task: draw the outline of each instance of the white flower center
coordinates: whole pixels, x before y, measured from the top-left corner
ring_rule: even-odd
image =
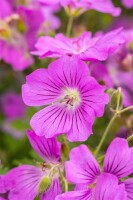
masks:
[[[62,103],[66,106],[71,109],[73,109],[78,106],[79,106],[81,101],[80,92],[75,88],[66,88],[65,90],[64,88],[63,95],[61,98],[60,103]]]

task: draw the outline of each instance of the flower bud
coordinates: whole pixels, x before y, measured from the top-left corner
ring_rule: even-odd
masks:
[[[38,189],[39,194],[40,194],[46,191],[50,186],[52,182],[51,178],[49,176],[45,176],[45,178],[44,176],[40,182]]]
[[[122,92],[121,94],[119,90],[114,90],[116,91],[113,91],[111,98],[111,99],[110,103],[111,101],[110,105],[111,103],[111,108],[114,109],[116,109],[117,104],[117,100],[118,100],[120,94],[120,98],[119,109],[122,105],[122,101],[123,99]]]
[[[69,149],[66,143],[62,143],[61,148],[61,152],[63,156],[63,157],[68,158],[69,154]]]

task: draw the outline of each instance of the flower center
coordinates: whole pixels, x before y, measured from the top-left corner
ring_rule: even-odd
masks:
[[[0,20],[0,39],[4,39],[2,40],[6,39],[5,40],[9,37],[10,33],[10,31],[9,26],[3,21],[5,20]]]
[[[64,90],[64,94],[63,97],[62,97],[60,102],[64,104],[65,104],[65,106],[71,109],[73,109],[78,106],[79,106],[79,105],[81,101],[81,99],[80,94],[78,90],[74,88],[73,89],[71,88],[67,88]]]
[[[5,40],[11,43],[12,44],[16,44],[16,41],[21,40],[22,36],[22,34],[20,34],[26,32],[26,25],[24,23],[23,19],[17,14],[13,14],[3,19],[0,19],[0,39]]]

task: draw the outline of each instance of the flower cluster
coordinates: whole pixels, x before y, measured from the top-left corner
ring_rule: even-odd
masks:
[[[75,184],[76,184],[75,191],[63,194],[55,199],[63,200],[72,199],[74,200],[79,199],[105,200],[110,199],[116,200],[121,199],[125,200],[133,198],[133,178],[125,180],[121,180],[132,173],[133,173],[133,148],[129,148],[126,139],[115,138],[110,145],[107,151],[105,156],[103,169],[101,170],[99,165],[93,155],[85,145],[82,145],[73,149],[70,154],[70,161],[66,162],[66,174],[67,180]]]
[[[12,4],[10,1],[6,0],[2,0],[2,3],[0,7],[0,59],[4,60],[4,61],[12,66],[14,70],[23,70],[33,64],[34,61],[32,55],[31,57],[30,51],[34,49],[34,45],[36,41],[39,34],[45,34],[46,30],[48,32],[49,30],[58,28],[60,24],[58,18],[54,17],[53,14],[57,8],[50,8],[46,6],[41,6],[38,1],[33,1],[35,0],[30,1],[26,0],[24,4],[23,5],[21,1],[14,1]]]
[[[111,128],[113,127],[113,132],[117,132],[119,125],[121,115],[126,112],[133,109],[133,24],[131,19],[118,19],[107,29],[91,32],[80,26],[82,31],[77,31],[78,27],[72,27],[74,20],[86,12],[94,9],[99,17],[99,12],[117,16],[121,15],[121,8],[115,6],[111,0],[10,0],[2,0],[0,7],[0,64],[4,69],[1,74],[0,77],[4,82],[5,77],[15,79],[13,86],[15,88],[14,92],[10,83],[7,83],[8,90],[3,89],[3,93],[0,98],[0,107],[2,122],[2,132],[9,133],[5,143],[11,154],[11,159],[9,155],[4,159],[5,154],[0,150],[2,153],[0,164],[0,200],[102,200],[129,200],[133,199],[133,148],[128,144],[133,138],[133,134],[126,138],[120,138],[115,134],[113,139],[113,134],[109,136],[104,147],[103,145]],[[132,125],[133,118],[129,111],[121,123],[126,124],[132,133],[133,128]],[[63,9],[68,17],[68,23],[66,34],[62,31],[64,25],[59,17],[63,15]],[[14,141],[19,138],[17,142],[19,159],[16,159],[16,148],[9,148],[10,138],[14,137]],[[120,2],[127,8],[133,8],[133,1],[124,1]],[[10,168],[3,169],[5,160],[12,164]],[[21,126],[26,130],[26,137],[18,131]],[[8,65],[12,66],[7,77],[5,75],[8,70]],[[120,125],[120,130],[128,130],[122,125]],[[112,123],[116,123],[119,116],[118,124],[114,128]],[[21,79],[18,85],[16,79]],[[21,157],[24,153],[27,159]],[[60,32],[56,32],[60,26]],[[33,150],[29,151],[31,145]],[[20,85],[22,85],[20,95]],[[19,121],[23,121],[23,126]],[[121,131],[119,136],[123,136]],[[112,138],[112,142],[107,146]],[[28,129],[31,125],[32,130]],[[30,144],[27,144],[27,138]],[[57,16],[54,14],[58,12]]]
[[[41,195],[41,200],[47,199],[51,196],[53,200],[57,195],[61,193],[61,188],[59,180],[59,171],[63,169],[63,165],[60,160],[60,144],[56,142],[56,138],[46,140],[46,138],[44,137],[40,137],[36,136],[34,132],[31,131],[27,131],[27,135],[31,144],[34,149],[39,155],[43,160],[43,162],[39,163],[37,163],[38,166],[27,165],[23,165],[15,168],[8,172],[5,179],[5,187],[8,192],[9,190],[8,198],[11,199],[34,199],[37,195]]]

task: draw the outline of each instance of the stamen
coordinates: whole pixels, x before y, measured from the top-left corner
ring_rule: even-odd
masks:
[[[76,89],[75,89],[68,88],[64,90],[64,94],[60,101],[60,103],[64,103],[66,107],[72,108],[79,105],[81,101],[80,94],[78,90]]]

